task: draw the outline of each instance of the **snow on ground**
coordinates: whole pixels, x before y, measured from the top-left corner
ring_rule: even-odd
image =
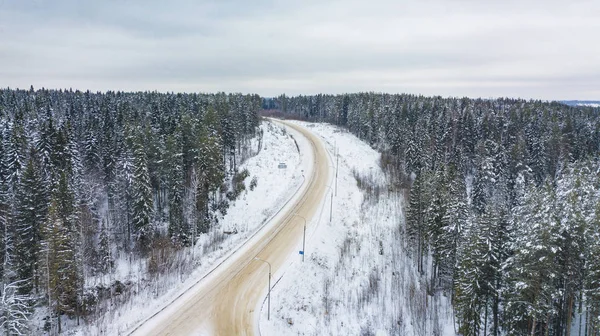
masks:
[[[426,283],[418,274],[403,245],[402,233],[403,219],[401,193],[387,190],[386,177],[379,165],[379,154],[365,143],[343,129],[330,125],[298,122],[320,136],[331,155],[331,165],[335,166],[335,145],[339,150],[338,190],[333,202],[333,220],[329,222],[330,197],[325,197],[324,212],[312,219],[307,232],[306,259],[303,263],[298,255],[290,256],[290,263],[288,267],[274,275],[274,284],[271,295],[271,321],[267,320],[266,302],[262,304],[257,328],[262,335],[455,335],[449,299],[440,295],[433,297],[426,294]],[[378,192],[369,194],[360,189],[354,176],[354,172],[373,185]],[[335,187],[334,176],[330,184]]]
[[[263,122],[261,128],[264,132],[262,149],[257,155],[247,160],[239,169],[247,168],[251,175],[245,180],[246,190],[237,200],[231,203],[225,216],[219,219],[219,223],[207,234],[201,236],[194,250],[187,249],[174,256],[179,262],[191,265],[187,273],[168,274],[156,279],[146,273],[146,263],[122,259],[116,260],[116,270],[109,280],[113,284],[117,279],[123,283],[133,283],[134,294],[117,307],[107,304],[108,313],[90,325],[83,325],[78,329],[72,330],[71,334],[88,335],[119,335],[124,334],[193,286],[216,266],[225,260],[231,255],[260,228],[286,204],[294,197],[304,181],[303,172],[310,166],[300,154],[296,140],[285,128],[270,122]],[[254,190],[250,191],[249,187],[253,177],[258,181]],[[277,166],[282,162],[287,164],[287,169],[281,169]],[[258,139],[254,139],[252,146],[258,148]],[[224,234],[223,231],[237,231],[237,234]]]

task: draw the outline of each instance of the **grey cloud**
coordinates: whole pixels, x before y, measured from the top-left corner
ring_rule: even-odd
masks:
[[[217,90],[251,92],[264,94],[362,91],[366,90],[464,96],[516,96],[550,99],[572,98],[597,99],[600,74],[600,47],[594,41],[600,30],[596,17],[600,12],[600,5],[590,1],[568,1],[550,0],[541,5],[539,1],[478,2],[467,0],[442,1],[342,0],[293,2],[280,0],[243,1],[239,0],[181,1],[86,1],[64,0],[52,2],[0,1],[0,86],[27,86],[68,87],[97,90],[120,89],[124,90],[153,89],[159,90],[208,91]]]

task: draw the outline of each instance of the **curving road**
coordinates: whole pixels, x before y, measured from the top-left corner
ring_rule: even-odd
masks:
[[[304,222],[296,213],[310,221],[319,208],[326,191],[329,172],[327,153],[320,140],[305,128],[290,123],[278,121],[302,134],[309,142],[312,148],[313,170],[306,175],[306,185],[294,204],[285,207],[289,210],[275,218],[278,222],[266,226],[261,230],[268,230],[259,234],[262,239],[252,239],[199,283],[191,288],[187,293],[174,301],[164,309],[147,320],[132,332],[133,335],[187,335],[196,334],[201,331],[216,335],[253,335],[255,330],[255,320],[254,309],[260,306],[260,301],[267,294],[268,265],[253,258],[258,257],[272,264],[274,274],[281,268],[292,253],[297,253],[296,248],[301,241]]]

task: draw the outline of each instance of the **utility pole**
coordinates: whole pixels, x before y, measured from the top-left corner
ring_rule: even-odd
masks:
[[[305,245],[306,227],[306,222],[307,224],[306,218],[302,216],[297,214],[298,213],[294,213],[293,215],[302,218],[304,221],[304,230],[303,235],[302,252],[302,262],[304,262],[305,254]]]
[[[335,183],[335,196],[337,197],[338,184],[337,179],[338,179],[339,161],[339,149],[340,148],[336,147],[336,166]]]
[[[268,320],[270,320],[270,307],[271,289],[271,264],[267,261],[257,257],[256,257],[253,259],[261,261],[267,264],[268,264],[269,268],[268,283]]]
[[[330,210],[330,224],[332,220],[332,211],[333,197],[333,195],[334,197],[333,192],[331,192]]]
[[[305,241],[306,229],[306,225],[305,223],[303,230],[303,249],[302,258],[302,262],[304,262],[306,252],[305,251]]]
[[[332,208],[334,192],[332,188],[330,188],[332,187],[328,185],[325,187],[329,188],[331,196],[330,207],[330,218],[329,222],[331,223],[332,219]]]

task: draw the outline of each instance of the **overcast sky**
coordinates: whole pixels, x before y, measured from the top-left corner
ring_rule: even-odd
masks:
[[[449,96],[496,97],[502,96],[547,99],[600,99],[600,1],[558,0],[426,0],[414,1],[392,0],[293,0],[121,1],[97,0],[93,2],[76,0],[54,1],[0,0],[0,87],[34,87],[86,89],[95,90],[216,91],[258,93],[264,96],[369,91]]]

